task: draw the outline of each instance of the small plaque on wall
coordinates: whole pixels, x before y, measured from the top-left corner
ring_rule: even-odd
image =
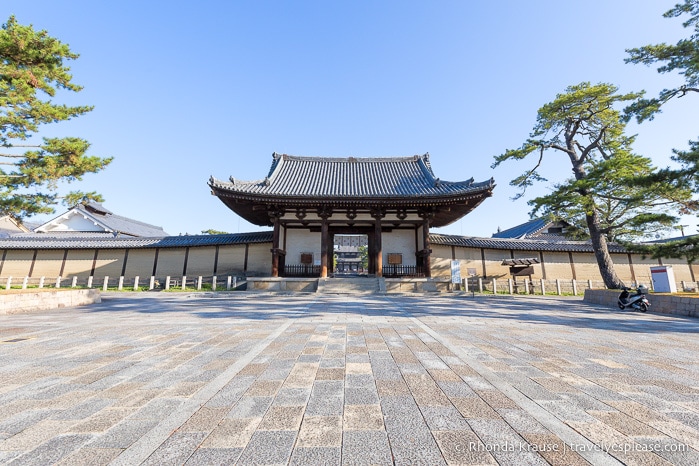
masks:
[[[389,265],[401,265],[402,263],[402,254],[398,253],[389,253],[387,256]]]
[[[301,253],[301,258],[300,260],[301,264],[309,264],[307,265],[313,264],[313,254],[311,253]]]

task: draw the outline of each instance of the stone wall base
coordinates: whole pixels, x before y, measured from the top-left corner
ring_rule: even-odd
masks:
[[[283,278],[261,277],[247,277],[247,291],[279,291],[302,292],[315,292],[318,286],[318,278]]]
[[[66,290],[25,291],[0,293],[0,315],[28,313],[30,312],[77,306],[101,302],[100,290],[96,289]]]
[[[679,315],[695,317],[699,317],[699,297],[690,297],[674,294],[649,294],[647,296],[651,304],[650,311],[659,313]],[[605,305],[612,307],[617,308],[617,302],[620,290],[585,289],[584,301],[589,303]]]

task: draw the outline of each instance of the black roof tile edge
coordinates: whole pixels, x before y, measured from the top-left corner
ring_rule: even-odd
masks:
[[[244,233],[213,235],[191,235],[154,238],[58,238],[54,235],[46,238],[28,237],[0,239],[0,249],[107,249],[130,248],[163,248],[209,246],[254,243],[272,243],[272,231],[265,231]],[[505,250],[516,250],[562,252],[593,252],[592,246],[589,242],[575,241],[522,240],[514,239],[473,237],[432,233],[430,237],[431,244],[443,246],[453,246]],[[616,244],[610,244],[610,253],[628,253],[626,249]]]

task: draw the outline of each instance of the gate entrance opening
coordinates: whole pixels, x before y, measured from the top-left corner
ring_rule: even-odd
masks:
[[[333,272],[336,277],[349,276],[366,276],[369,272],[369,244],[368,235],[364,234],[335,234],[333,237]]]

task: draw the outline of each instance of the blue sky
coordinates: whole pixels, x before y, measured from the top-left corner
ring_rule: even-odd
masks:
[[[614,83],[624,92],[645,89],[651,94],[681,82],[677,76],[659,74],[652,68],[624,64],[625,49],[650,43],[673,42],[687,35],[679,20],[661,17],[677,0],[498,1],[184,1],[4,0],[0,8],[3,21],[13,13],[20,23],[47,30],[82,56],[70,64],[76,82],[85,87],[79,94],[58,96],[62,102],[94,105],[96,110],[76,120],[46,127],[44,135],[81,136],[91,141],[93,154],[115,157],[106,171],[87,176],[74,187],[104,194],[106,207],[116,213],[158,225],[171,234],[196,233],[211,228],[235,233],[259,229],[240,219],[208,192],[208,176],[253,180],[266,176],[274,152],[308,156],[369,157],[406,156],[429,152],[435,174],[443,180],[496,179],[494,195],[462,220],[440,230],[444,233],[485,236],[528,220],[527,199],[546,192],[546,185],[539,186],[519,201],[510,201],[515,192],[507,183],[531,165],[515,161],[490,169],[494,156],[522,144],[535,124],[536,110],[570,85],[585,81]],[[629,129],[637,135],[636,152],[652,157],[659,166],[668,164],[672,148],[685,148],[688,140],[698,137],[699,97],[689,96],[671,103],[655,120]],[[559,156],[548,159],[544,173],[553,182],[569,177],[570,169]],[[685,219],[689,232],[696,231],[696,217]]]

